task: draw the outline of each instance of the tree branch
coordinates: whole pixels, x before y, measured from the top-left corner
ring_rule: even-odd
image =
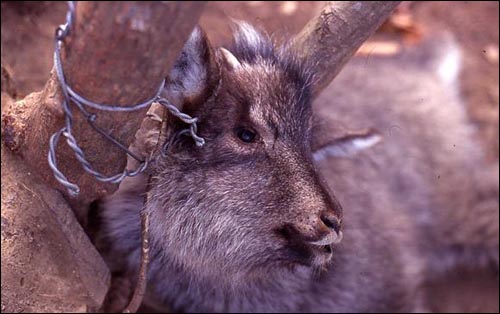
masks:
[[[293,45],[300,53],[301,57],[315,68],[315,75],[313,85],[313,93],[316,97],[335,77],[350,58],[367,38],[374,33],[401,1],[334,1],[327,4],[318,17],[309,22],[301,32],[294,38]]]

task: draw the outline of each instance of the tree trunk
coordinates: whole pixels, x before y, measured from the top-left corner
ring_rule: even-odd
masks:
[[[107,266],[75,218],[72,210],[59,192],[43,182],[19,157],[12,154],[2,146],[1,159],[2,166],[1,209],[1,309],[2,313],[68,313],[85,312],[89,309],[100,307],[104,299],[110,284],[110,273]]]
[[[293,45],[301,54],[302,58],[315,67],[315,74],[313,86],[313,94],[317,96],[335,77],[350,58],[367,38],[374,33],[401,1],[334,1],[327,4],[318,17],[310,21],[305,27],[294,39]]]
[[[110,274],[104,262],[77,222],[67,203],[53,187],[66,194],[66,189],[55,180],[47,162],[50,135],[64,126],[60,87],[54,70],[43,91],[31,94],[14,104],[11,97],[15,94],[8,72],[2,67],[2,169],[6,172],[2,176],[2,266],[2,311],[82,312],[100,307],[109,287]],[[124,3],[78,2],[76,19],[69,37],[65,41],[62,52],[65,75],[70,86],[81,95],[95,102],[124,106],[129,106],[151,98],[167,75],[202,11],[204,3],[128,2]],[[73,107],[74,121],[73,133],[89,159],[102,173],[113,174],[122,171],[126,161],[126,155],[113,146],[87,125],[85,118]],[[69,179],[80,186],[81,192],[77,198],[67,198],[83,223],[89,202],[114,190],[115,186],[101,183],[86,173],[62,139],[58,153],[58,166]],[[131,143],[147,109],[129,113],[96,112],[98,124],[127,146]],[[8,149],[19,156],[14,156],[3,149]]]
[[[65,40],[62,51],[63,66],[67,82],[80,95],[95,102],[120,106],[130,106],[144,101],[154,96],[163,80],[167,75],[203,10],[205,2],[77,2],[76,17],[69,36]],[[56,181],[47,161],[47,156],[50,136],[65,125],[61,103],[62,97],[54,69],[43,91],[29,95],[6,110],[2,115],[2,137],[7,148],[18,154],[50,184],[67,195],[66,189]],[[89,126],[81,113],[73,106],[74,120],[73,133],[92,165],[103,174],[112,175],[122,171],[126,162],[126,154],[114,146]],[[57,157],[59,169],[74,183],[80,187],[81,192],[77,197],[69,199],[81,221],[85,214],[83,210],[92,201],[115,190],[116,185],[101,183],[84,171],[65,142],[61,137]],[[147,109],[125,113],[88,110],[97,114],[97,124],[126,146],[131,143]]]

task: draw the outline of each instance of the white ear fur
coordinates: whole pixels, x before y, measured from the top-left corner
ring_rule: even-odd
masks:
[[[382,140],[382,136],[377,132],[372,130],[361,132],[348,134],[340,138],[334,139],[333,141],[313,152],[313,157],[314,161],[320,161],[328,158],[329,157],[349,157],[353,156],[359,152],[374,146]]]
[[[241,67],[241,63],[238,60],[231,52],[224,48],[219,48],[220,53],[221,52],[224,59],[227,65],[233,70],[239,69]]]

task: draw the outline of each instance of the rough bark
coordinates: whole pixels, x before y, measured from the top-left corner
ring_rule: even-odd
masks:
[[[62,57],[67,80],[72,88],[86,98],[96,102],[124,106],[128,106],[147,100],[155,94],[162,80],[166,76],[202,12],[205,2],[78,2],[74,27],[64,46]],[[48,143],[51,135],[64,125],[63,113],[60,105],[61,97],[57,79],[53,71],[43,91],[31,94],[4,111],[2,115],[2,136],[6,147],[22,156],[47,182],[66,194],[66,190],[55,180],[47,162]],[[124,152],[113,146],[87,124],[84,117],[75,110],[74,134],[89,160],[99,172],[111,175],[122,171],[126,162],[126,156]],[[58,163],[60,168],[70,180],[81,187],[80,196],[70,200],[81,220],[84,215],[78,207],[83,208],[90,202],[115,190],[116,185],[100,183],[84,171],[62,137],[58,151]],[[127,113],[94,112],[98,115],[97,123],[126,146],[131,143],[147,109]]]
[[[318,17],[310,21],[294,39],[293,45],[305,60],[310,64],[314,65],[316,74],[314,78],[313,89],[313,94],[318,95],[335,77],[350,58],[367,38],[372,35],[401,1],[334,1],[327,4]]]
[[[30,170],[19,157],[11,154],[2,146],[1,159],[2,169],[1,206],[1,311],[7,313],[32,312],[62,313],[85,312],[89,309],[100,307],[108,289],[110,281],[110,274],[106,265],[75,218],[72,210],[59,192],[43,182],[35,172]]]

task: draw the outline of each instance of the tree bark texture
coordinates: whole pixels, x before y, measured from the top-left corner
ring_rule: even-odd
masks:
[[[66,80],[75,91],[84,97],[95,102],[120,106],[130,106],[147,100],[155,95],[162,81],[168,74],[190,33],[197,22],[205,4],[204,2],[78,2],[73,27],[63,46],[62,57]],[[17,153],[50,184],[66,194],[66,189],[55,180],[47,162],[47,156],[50,136],[64,126],[64,117],[61,105],[62,96],[54,69],[43,91],[31,94],[4,111],[2,115],[2,137],[7,148]],[[112,175],[122,171],[126,163],[126,154],[111,144],[89,126],[81,113],[73,105],[74,121],[73,133],[92,165],[99,171],[107,175]],[[116,185],[101,183],[85,172],[62,137],[57,156],[59,168],[69,179],[80,187],[81,193],[70,201],[75,207],[86,206],[92,201],[115,190]],[[96,123],[126,146],[131,143],[147,109],[123,113],[88,110],[98,115]],[[83,214],[76,210],[81,221]]]
[[[110,271],[76,219],[74,213],[60,193],[42,181],[37,174],[28,167],[20,157],[9,153],[2,144],[1,161],[2,165],[1,212],[1,311],[5,313],[18,313],[22,312],[33,313],[68,313],[85,312],[89,309],[100,307],[107,292],[110,282]]]
[[[334,1],[327,4],[318,17],[310,21],[298,35],[294,38],[293,45],[300,53],[301,57],[314,66],[315,72],[313,87],[313,94],[318,95],[335,77],[350,58],[367,38],[372,35],[401,1]]]

